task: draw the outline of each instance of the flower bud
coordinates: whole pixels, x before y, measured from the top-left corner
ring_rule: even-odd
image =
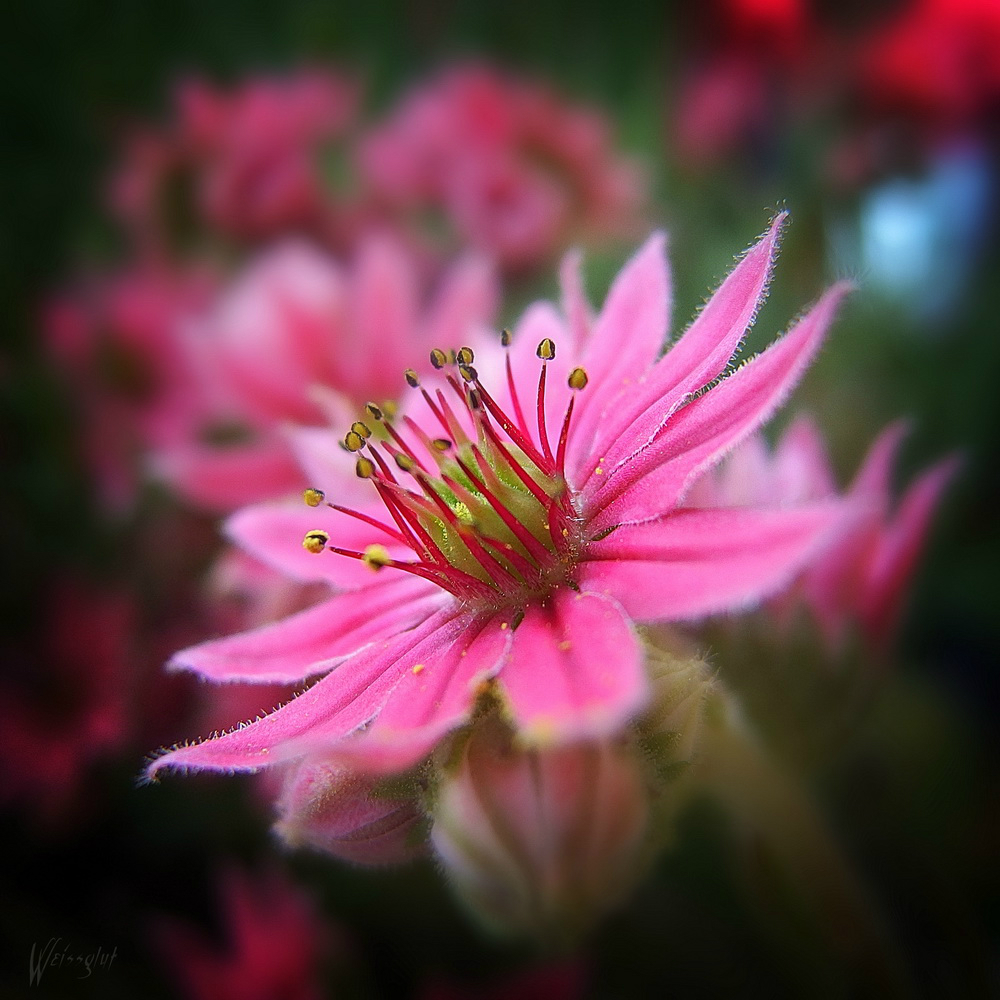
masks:
[[[571,938],[619,901],[635,879],[647,821],[647,796],[641,765],[627,744],[607,739],[551,748],[525,749],[518,746],[509,729],[495,716],[480,718],[441,780],[433,813],[432,843],[459,895],[485,923],[505,933],[531,933],[552,939]]]
[[[420,823],[421,813],[417,797],[394,788],[382,787],[376,780],[350,772],[332,761],[314,757],[303,760],[286,775],[278,807],[279,817],[274,829],[290,847],[309,847],[361,865],[378,866],[404,862],[422,853],[424,847]]]

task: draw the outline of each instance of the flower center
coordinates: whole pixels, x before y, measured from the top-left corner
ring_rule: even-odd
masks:
[[[374,569],[392,567],[429,579],[467,603],[491,607],[516,607],[545,596],[560,585],[575,588],[575,573],[583,542],[579,515],[565,477],[565,451],[576,395],[571,395],[554,449],[546,428],[545,396],[547,363],[555,357],[555,343],[545,338],[536,351],[541,363],[535,396],[535,427],[528,425],[508,356],[505,363],[512,413],[508,414],[480,381],[471,347],[447,353],[437,348],[430,353],[431,365],[443,374],[444,385],[430,392],[411,369],[405,373],[407,383],[423,395],[432,425],[430,431],[408,415],[396,426],[382,407],[370,403],[365,409],[376,431],[362,420],[351,425],[342,446],[358,454],[356,474],[371,482],[391,519],[392,525],[333,503],[329,506],[378,528],[387,539],[411,549],[413,560],[394,559],[383,545],[373,545],[361,552],[337,547],[323,531],[309,532],[302,544],[311,552],[329,551],[362,560]],[[572,390],[584,389],[588,380],[583,368],[574,368],[567,379]],[[319,490],[306,490],[305,503],[316,507],[326,499]],[[506,348],[511,340],[505,330],[501,341]]]

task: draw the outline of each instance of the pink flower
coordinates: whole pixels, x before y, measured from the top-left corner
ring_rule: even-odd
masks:
[[[190,375],[189,365],[176,334],[177,326],[207,302],[213,282],[209,274],[195,270],[179,273],[160,267],[145,266],[79,285],[48,304],[43,317],[43,331],[52,357],[69,382],[79,413],[85,458],[108,504],[116,509],[129,505],[134,495],[141,457],[149,447],[162,447],[184,435],[191,422],[204,414]]]
[[[495,307],[496,287],[492,271],[483,261],[469,257],[456,263],[439,281],[432,296],[422,297],[415,265],[396,243],[376,236],[363,242],[351,267],[346,269],[306,243],[285,242],[262,254],[202,316],[188,326],[185,342],[204,403],[198,412],[212,414],[212,420],[192,420],[187,437],[159,451],[157,468],[185,497],[206,508],[227,510],[247,501],[279,496],[304,486],[288,429],[292,424],[317,424],[346,419],[369,399],[386,400],[398,395],[402,369],[423,357],[436,339],[458,342],[474,336],[477,325],[488,322]],[[319,446],[319,461],[338,461],[335,447]]]
[[[371,428],[358,421],[344,440],[358,455],[357,470],[379,502],[352,511],[336,501],[325,510],[269,505],[242,510],[229,521],[229,534],[248,550],[302,580],[324,580],[345,591],[281,623],[186,650],[173,661],[210,679],[268,682],[321,678],[283,708],[230,734],[166,752],[150,765],[151,776],[166,766],[249,771],[321,752],[371,772],[407,769],[468,718],[480,693],[493,691],[524,746],[546,746],[615,734],[648,703],[649,689],[638,625],[695,618],[753,603],[786,586],[840,516],[837,503],[825,502],[778,508],[690,508],[683,500],[691,484],[774,413],[813,358],[846,288],[837,285],[779,341],[729,375],[726,368],[758,310],[770,273],[783,216],[746,255],[684,335],[660,358],[668,320],[670,291],[662,236],[653,236],[616,278],[600,316],[593,318],[582,294],[574,257],[564,267],[564,316],[544,302],[527,309],[505,354],[459,350],[455,366],[442,351],[432,356],[441,373],[418,390],[398,422],[370,407]],[[341,497],[334,470],[315,482]],[[317,506],[323,498],[312,489],[306,501]]]
[[[818,551],[787,593],[781,595],[772,606],[785,617],[792,607],[805,604],[819,624],[831,650],[841,647],[853,623],[859,625],[871,646],[884,651],[897,630],[909,585],[942,493],[956,472],[957,460],[951,456],[922,473],[894,505],[891,494],[891,469],[906,428],[900,423],[889,426],[875,442],[848,491],[841,524],[826,547]],[[810,419],[801,417],[792,424],[772,453],[759,435],[750,439],[725,463],[694,488],[695,500],[709,505],[766,506],[801,503],[832,497],[838,490],[820,434]]]
[[[196,220],[240,239],[261,240],[293,229],[323,230],[334,208],[324,185],[318,157],[324,146],[344,135],[354,115],[357,94],[354,84],[332,73],[304,69],[284,77],[252,77],[228,91],[194,78],[181,81],[175,94],[175,119],[163,130],[142,129],[126,143],[124,160],[111,185],[111,199],[120,216],[141,235],[160,231],[163,221],[160,216],[171,185],[191,184]]]
[[[162,920],[157,930],[158,945],[189,1000],[273,1000],[278,997],[288,1000],[318,1000],[325,995],[319,976],[319,964],[329,945],[329,934],[311,904],[290,884],[276,874],[257,879],[232,870],[221,881],[221,898],[226,939],[223,948],[195,929],[174,920]]]
[[[644,194],[637,168],[613,151],[606,121],[596,112],[570,106],[540,85],[508,77],[486,66],[471,64],[448,69],[411,92],[385,122],[364,138],[360,157],[362,170],[377,197],[394,208],[441,211],[464,243],[487,250],[512,269],[535,265],[553,254],[577,230],[602,235],[620,233],[633,229]]]

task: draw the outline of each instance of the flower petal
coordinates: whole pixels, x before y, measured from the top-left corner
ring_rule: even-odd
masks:
[[[367,586],[373,582],[372,570],[359,560],[324,551],[318,554],[305,550],[301,543],[306,533],[320,528],[331,535],[331,545],[362,552],[370,544],[383,544],[394,557],[408,558],[412,552],[375,527],[325,507],[310,508],[301,503],[284,502],[260,504],[244,508],[229,518],[225,525],[225,533],[237,545],[269,566],[300,582],[325,582],[339,588],[352,589]],[[384,508],[371,509],[372,515],[387,524]]]
[[[231,510],[238,506],[285,494],[301,485],[302,475],[285,442],[277,435],[268,435],[250,444],[223,447],[195,444],[183,444],[160,452],[153,460],[154,471],[189,501],[205,509],[222,512]]]
[[[907,591],[907,585],[925,542],[931,520],[943,492],[958,471],[959,461],[956,456],[942,461],[921,475],[906,492],[890,525],[880,540],[874,557],[868,567],[863,585],[866,591],[862,608],[863,623],[870,636],[876,641],[886,642],[898,625]]]
[[[782,212],[774,221],[765,237],[752,247],[708,302],[695,321],[648,374],[640,370],[635,371],[636,385],[629,396],[619,396],[616,412],[604,407],[601,421],[592,434],[582,433],[580,424],[574,429],[569,456],[571,479],[579,489],[590,485],[595,468],[607,460],[613,465],[616,460],[615,443],[621,441],[643,445],[655,437],[667,417],[688,395],[702,388],[719,375],[736,352],[762,303],[771,274],[781,228],[788,214]]]
[[[709,391],[675,413],[650,444],[623,458],[617,466],[605,469],[602,486],[588,498],[589,529],[593,535],[619,524],[637,523],[658,518],[675,507],[693,480],[764,423],[786,398],[816,354],[837,307],[849,287],[840,283],[828,291],[814,308],[783,337]]]
[[[376,719],[364,732],[342,745],[341,754],[355,769],[368,773],[402,770],[419,761],[449,732],[467,721],[482,684],[499,672],[509,654],[512,632],[500,623],[509,620],[509,615],[481,615],[474,618],[467,616],[451,647],[433,661],[421,661],[409,667]]]
[[[271,714],[226,734],[193,745],[174,748],[151,762],[146,775],[152,779],[164,766],[221,771],[254,771],[315,752],[326,751],[376,716],[403,675],[417,662],[431,664],[454,647],[469,620],[452,606],[435,613],[417,627],[360,650],[304,692]]]
[[[291,683],[330,670],[360,648],[415,626],[432,614],[449,597],[443,590],[424,580],[398,574],[362,590],[341,594],[299,613],[259,628],[203,643],[177,653],[169,663],[172,668],[194,671],[211,680],[262,683]]]
[[[606,538],[589,546],[579,581],[582,588],[615,597],[634,620],[645,622],[692,619],[753,604],[785,586],[824,542],[843,514],[841,505],[832,502],[781,510],[731,509],[681,509],[659,521],[620,527]]]
[[[886,427],[871,446],[850,488],[851,494],[866,497],[874,501],[883,513],[888,508],[891,491],[892,470],[903,440],[910,428],[906,420],[899,420]]]
[[[510,658],[500,675],[500,684],[521,739],[540,745],[616,733],[645,703],[648,684],[643,670],[641,646],[619,603],[596,593],[576,593],[562,588],[544,605],[530,605],[516,630]]]
[[[612,285],[580,360],[589,377],[588,390],[581,394],[576,407],[574,440],[591,441],[596,426],[626,388],[633,385],[658,358],[667,336],[671,294],[669,272],[665,255],[665,234],[655,233],[623,268]]]

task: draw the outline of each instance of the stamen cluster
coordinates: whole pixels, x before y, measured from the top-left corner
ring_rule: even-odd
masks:
[[[384,408],[370,402],[365,409],[370,422],[355,421],[341,443],[346,450],[357,453],[356,474],[372,483],[393,524],[331,502],[327,506],[373,526],[391,542],[410,549],[414,559],[395,559],[382,544],[356,551],[332,545],[328,533],[318,529],[307,534],[302,545],[311,552],[329,551],[361,560],[374,569],[395,568],[428,579],[466,603],[490,607],[518,606],[545,596],[558,586],[576,587],[574,574],[583,542],[579,514],[565,476],[565,455],[576,395],[571,396],[554,449],[546,427],[545,394],[548,362],[555,358],[556,344],[546,337],[535,351],[541,362],[535,397],[535,427],[528,423],[507,355],[506,373],[513,414],[508,414],[481,382],[471,347],[430,351],[431,366],[443,374],[446,386],[429,391],[412,369],[404,373],[408,386],[419,391],[436,426],[431,434],[408,414],[396,425]],[[574,368],[567,377],[570,389],[585,388],[588,376],[582,368]],[[308,489],[303,496],[308,505],[317,506],[326,500],[320,490]],[[511,342],[506,330],[501,339],[504,348]]]

